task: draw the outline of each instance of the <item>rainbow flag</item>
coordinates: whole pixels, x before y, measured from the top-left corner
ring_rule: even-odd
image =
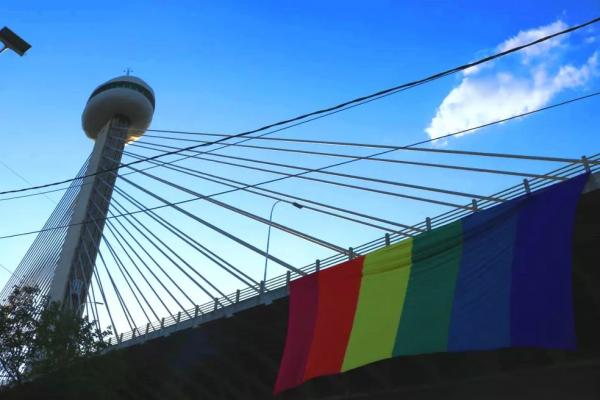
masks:
[[[291,282],[290,286],[288,330],[284,352],[274,391],[278,393],[314,377],[343,372],[380,360],[399,356],[438,352],[480,350],[527,346],[545,348],[574,349],[576,342],[572,305],[571,256],[573,221],[578,200],[588,175],[580,176],[485,210],[476,212],[463,219]]]

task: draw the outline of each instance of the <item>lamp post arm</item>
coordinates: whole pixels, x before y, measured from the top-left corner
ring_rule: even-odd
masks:
[[[270,243],[271,228],[271,224],[269,224],[268,227],[268,232],[266,248],[266,253],[264,269],[263,278],[263,286],[266,285],[267,271],[268,263],[268,259]],[[269,222],[272,222],[273,214],[276,205],[281,202],[281,200],[277,200],[277,201],[273,203],[270,213]]]

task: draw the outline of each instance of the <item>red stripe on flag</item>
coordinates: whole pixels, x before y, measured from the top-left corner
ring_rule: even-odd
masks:
[[[352,329],[358,298],[361,283],[362,271],[364,257],[360,257],[323,271],[318,274],[319,297],[314,335],[304,375],[304,381],[319,376],[339,373],[343,362],[350,334]]]
[[[284,351],[274,391],[275,394],[302,383],[304,379],[304,373],[313,337],[317,312],[318,294],[318,274],[311,274],[290,283],[288,329]]]

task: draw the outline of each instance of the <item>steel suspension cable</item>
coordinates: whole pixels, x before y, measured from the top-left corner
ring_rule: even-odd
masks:
[[[209,198],[200,193],[169,181],[146,172],[137,170],[137,172],[166,185],[177,189],[186,193],[203,199],[211,203],[254,220],[273,227],[287,233],[343,254],[348,254],[347,250],[341,247],[323,240],[278,223],[266,219],[257,215],[241,209],[224,202]],[[128,183],[132,182],[126,178],[121,178]]]
[[[144,225],[140,225],[157,241],[165,248],[167,249],[176,257],[195,273],[218,293],[221,294],[223,293],[190,265],[187,261],[182,258],[166,244],[155,234]],[[147,240],[165,257],[174,265],[189,279],[194,283],[210,298],[215,298],[215,296],[200,283],[195,279],[158,246],[146,236],[144,235]],[[113,201],[119,208],[125,209],[115,198]],[[189,300],[195,305],[194,301],[190,299]]]
[[[103,265],[112,287],[116,295],[118,301],[126,318],[128,324],[133,331],[133,327],[137,325],[133,319],[131,314],[121,295],[119,290],[113,279],[107,264],[102,253],[99,248],[97,253],[100,258],[102,265]]]
[[[471,198],[485,199],[498,202],[502,202],[502,200],[491,197],[470,193],[456,191],[433,187],[400,182],[336,172],[328,171],[317,171],[318,173],[328,175],[344,177],[359,180],[396,186],[409,188]],[[211,153],[206,156],[225,158],[261,164],[270,165],[287,168],[308,171],[312,169],[306,167],[250,158]],[[493,173],[504,173],[500,171],[467,167],[458,167],[458,169],[479,172],[483,172],[496,171]],[[399,160],[370,158],[369,161],[377,161],[386,160],[389,162],[396,162]],[[158,151],[158,149],[145,146],[135,143],[134,146],[148,149]],[[145,142],[141,142],[141,144],[150,144],[155,146],[166,147],[165,145]],[[431,166],[435,164],[406,162],[408,164],[414,164]],[[512,172],[508,175],[524,176],[528,176],[531,174],[513,173]],[[355,158],[355,156],[340,155],[340,157],[349,158]],[[124,155],[132,153],[124,151]],[[149,161],[153,164],[157,161]],[[400,160],[399,163],[406,163]],[[198,157],[198,159],[206,159],[204,158]],[[441,168],[449,167],[447,165]],[[137,157],[142,157],[138,154]]]
[[[260,196],[293,204],[293,202],[282,197],[278,197],[261,192],[271,193],[303,202],[303,207],[321,213],[361,224],[385,231],[392,231],[393,229],[379,225],[374,224],[321,209],[309,206],[306,203],[314,204],[323,207],[343,212],[392,225],[406,227],[406,225],[346,209],[329,205],[309,199],[296,196],[259,187],[257,190],[250,189],[243,187],[249,185],[248,183],[235,180],[216,175],[203,172],[182,166],[176,165],[165,165],[165,168],[169,169],[212,182],[234,188],[240,189],[246,192],[255,194]],[[128,152],[123,153],[131,157],[139,157],[132,153]],[[160,161],[151,161],[151,163],[160,163]]]
[[[192,156],[190,157],[223,165],[229,165],[247,169],[255,170],[283,176],[282,178],[269,180],[268,183],[289,178],[297,178],[310,181],[324,183],[331,185],[381,194],[423,202],[441,205],[454,208],[461,207],[465,207],[459,204],[423,197],[405,194],[378,189],[355,185],[341,182],[306,176],[305,175],[312,172],[316,172],[320,168],[314,169],[308,169],[302,172],[291,174],[259,167],[255,167],[243,164],[211,159],[198,156]],[[251,186],[255,186],[266,184],[263,182]],[[125,180],[127,178],[121,178]]]
[[[97,307],[97,303],[94,290],[94,286],[90,278],[90,282],[88,290],[88,297],[90,292],[91,292],[91,302],[90,307],[98,332],[102,332],[101,324],[100,322],[100,318]],[[92,273],[95,274],[95,271]]]
[[[169,202],[161,197],[149,191],[143,187],[121,176],[120,178],[131,185],[135,187],[139,190],[166,204],[170,204],[174,209],[219,233],[253,251],[267,258],[288,269],[301,275],[307,275],[304,272],[276,257],[271,254],[267,254],[266,252],[220,228],[215,225],[208,222],[174,204]]]
[[[7,290],[11,290],[18,280],[23,284],[43,272],[47,267],[47,263],[40,262],[42,257],[54,257],[56,252],[49,254],[48,251],[57,247],[60,240],[64,240],[64,232],[57,231],[53,229],[44,231],[49,233],[43,233],[36,238],[15,270],[7,282],[1,294],[3,298],[8,294]],[[67,191],[53,211],[45,224],[43,229],[54,228],[68,222],[71,211],[78,191],[75,189]],[[77,181],[74,181],[70,188],[73,189]],[[44,287],[44,280],[37,283]],[[83,174],[85,165],[78,174]]]
[[[90,297],[91,302],[86,302],[85,305],[85,311],[87,322],[90,322],[90,314],[96,329],[98,333],[102,332],[101,326],[99,321],[99,317],[96,312],[95,306],[95,302],[94,298],[91,294]],[[91,287],[90,285],[90,289],[91,291]]]
[[[149,288],[165,309],[167,311],[168,315],[172,315],[172,313],[166,305],[159,294],[156,291],[145,275],[142,272],[137,263],[125,249],[123,242],[128,245],[129,249],[134,253],[139,260],[143,263],[143,261],[139,255],[135,250],[128,242],[122,234],[113,226],[112,221],[109,220],[106,225],[109,231],[116,241],[127,255],[131,262],[134,266],[140,275],[144,280]]]
[[[99,273],[97,272],[92,275],[95,279],[97,285],[106,308],[113,331],[116,337],[118,337],[118,331],[114,322],[108,301],[107,301],[104,290],[99,277]]]
[[[194,301],[185,292],[162,267],[146,249],[120,220],[121,219],[114,219],[125,231],[128,235],[152,262],[182,294],[192,305],[195,305]],[[140,256],[140,260],[146,268],[180,308],[185,310],[185,308],[172,293],[156,275],[149,266],[145,263]],[[150,241],[146,236],[130,219],[134,220],[137,224],[139,221],[133,217],[129,216],[125,216],[124,219],[140,234],[147,240]],[[172,314],[165,305],[170,316]],[[109,213],[113,213],[112,212],[109,208]],[[124,242],[128,244],[128,241]]]
[[[154,213],[148,215],[161,226],[166,229],[180,239],[228,273],[241,282],[250,287],[258,286],[258,282],[253,279],[237,268],[207,248],[196,241],[179,229]],[[137,207],[141,207],[137,203],[142,204],[134,200],[131,196],[118,193]]]
[[[374,157],[367,157],[363,159],[367,161],[383,162],[406,165],[411,165],[434,168],[438,168],[472,172],[505,175],[522,177],[537,178],[541,177],[549,179],[559,179],[555,177],[544,176],[537,174],[524,172],[472,167],[435,163]],[[256,149],[303,154],[352,159],[360,159],[361,157],[355,155],[325,152],[294,149],[248,145],[229,144],[226,146],[237,146]],[[148,144],[163,148],[180,149],[177,147],[142,140],[130,144],[133,146],[150,149],[157,151],[165,151],[154,148],[154,149],[142,145]],[[236,157],[215,153],[206,154],[206,155],[216,157],[243,159]],[[266,161],[247,159],[250,161],[266,164],[272,164]],[[353,176],[354,179],[370,180],[369,178]],[[337,175],[336,173],[321,171],[317,171],[320,173]],[[440,191],[433,188],[420,188],[423,190]],[[406,184],[396,182],[395,184],[399,186],[405,186]],[[294,166],[288,166],[291,168],[303,169],[302,167]],[[477,195],[466,195],[466,197],[477,197]],[[193,149],[188,152],[195,152]]]
[[[146,317],[147,321],[150,322],[150,318],[148,316],[137,295],[133,289],[128,279],[128,277],[150,309],[157,319],[158,318],[154,310],[147,300],[143,293],[139,288],[136,282],[132,278],[127,269],[118,255],[114,250],[110,242],[103,232],[103,229],[99,226],[98,221],[93,221],[96,227],[101,234],[101,238],[105,243],[111,255],[122,275],[126,283],[134,297],[140,308]],[[103,211],[94,200],[92,196],[91,201],[92,204],[101,214]],[[97,190],[96,193],[102,197],[107,202],[106,198],[101,191]],[[123,247],[123,250],[128,257],[130,256]],[[109,185],[103,180],[100,181],[107,186]]]
[[[135,327],[136,325],[127,306],[124,301],[117,286],[114,281],[110,272],[101,251],[99,247],[97,250],[97,256],[99,256],[102,264],[109,278],[110,282],[120,304],[128,324],[133,330],[132,323]],[[97,274],[96,279],[100,288],[102,293],[104,294],[99,274]],[[88,229],[84,229],[85,233],[87,233],[90,239],[94,242],[94,239]],[[95,261],[90,257],[89,252],[88,255],[91,265],[96,265]],[[107,310],[109,310],[109,305],[104,296],[103,296]],[[116,334],[116,327],[112,321],[112,317],[109,312],[109,316],[111,317],[111,321]]]
[[[468,212],[463,209],[454,209],[440,214],[430,219],[432,224],[440,225],[447,222],[453,221],[463,216],[468,215]],[[493,194],[494,197],[501,197],[508,200],[523,194],[523,184],[521,183],[510,187]],[[555,175],[559,175],[563,177],[572,176],[573,171],[581,170],[581,163],[571,163],[551,171],[549,174]],[[531,190],[535,190],[544,186],[549,182],[541,178],[537,179],[532,179],[529,183]],[[592,160],[599,161],[600,153],[589,157]],[[492,205],[484,201],[483,200],[480,205],[481,208]],[[414,226],[424,226],[424,222],[421,222]]]
[[[146,304],[154,315],[157,320],[158,317],[135,282],[130,275],[122,261],[118,255],[114,250],[110,242],[105,235],[101,236],[118,268],[126,283],[129,288],[142,312],[146,318],[146,319],[150,324],[151,320],[142,304],[137,295],[131,284],[134,286]]]
[[[359,159],[365,159],[370,157],[374,157],[398,150],[410,148],[418,146],[427,143],[453,136],[509,121],[539,112],[551,109],[595,96],[600,95],[600,91],[589,95],[573,98],[565,101],[517,115],[494,121],[474,127],[440,136],[435,139],[429,139],[413,143],[398,149],[391,149],[384,151],[375,153],[368,156],[362,157]],[[80,224],[76,223],[57,227],[0,236],[0,239],[5,239],[28,235],[56,229],[61,229],[65,227]],[[332,168],[353,162],[358,160],[349,160],[343,162],[332,164],[315,170],[322,170]],[[170,161],[168,163],[175,163],[193,157],[190,155]],[[178,205],[197,200],[198,199],[189,199],[173,203]],[[287,179],[287,177],[256,184],[251,186],[257,186],[279,180]],[[242,189],[234,189],[224,192],[216,193],[210,196],[215,196]],[[157,207],[152,207],[152,210],[171,206],[171,204],[165,204]],[[158,167],[154,165],[143,169],[146,170]],[[457,208],[469,209],[469,206],[461,206]],[[305,173],[293,174],[295,176],[304,174]],[[144,211],[138,211],[134,213],[146,212]],[[120,217],[115,214],[114,218]],[[265,135],[270,133],[268,131]],[[145,160],[148,161],[147,157]]]
[[[438,153],[473,156],[530,160],[535,161],[557,162],[568,163],[583,163],[582,159],[577,159],[560,157],[504,153],[458,150],[417,147],[405,148],[401,145],[390,145],[367,143],[347,142],[323,140],[315,140],[295,138],[287,138],[269,137],[254,136],[246,138],[255,140],[313,144],[352,147],[392,149],[398,149],[410,151]],[[223,134],[195,132],[161,130],[153,129],[147,129],[147,132],[162,132],[191,135],[215,136],[219,137],[228,136]],[[203,143],[203,141],[182,138],[148,134],[144,134],[143,137],[157,138],[180,141],[195,142]],[[269,149],[269,147],[264,147],[256,146],[256,148],[263,149]],[[600,163],[595,161],[589,161],[593,164]],[[231,146],[237,146],[237,144],[232,143]]]
[[[99,322],[99,315],[96,302],[92,279],[95,277],[98,283],[98,272],[96,267],[97,265],[96,259],[92,259],[87,246],[83,246],[83,251],[87,258],[89,263],[92,267],[92,275],[87,283],[88,291],[89,294],[89,290],[92,290],[92,296],[94,304],[92,308],[94,309]],[[79,263],[78,265],[81,276],[85,278],[86,275],[83,273],[82,260],[83,255],[80,253]],[[105,301],[104,303],[108,311],[108,305]],[[101,332],[100,324],[98,321],[98,328]],[[87,225],[83,225],[83,229],[86,229]],[[111,322],[112,324],[112,317]],[[113,328],[114,330],[114,323]]]
[[[52,234],[52,230],[50,234],[41,235],[36,238],[15,270],[10,278],[9,283],[13,283],[17,279],[29,279],[32,273],[40,271],[35,269],[36,265],[40,268],[45,267],[39,263],[40,256],[47,256],[47,248],[63,234],[59,232]],[[53,227],[65,220],[65,216],[72,205],[74,196],[70,194],[64,197],[49,217],[48,221],[44,224],[44,228],[48,228]]]
[[[249,276],[209,249],[163,218],[153,211],[148,212],[148,214],[153,220],[157,222],[198,251],[243,283],[251,287],[260,285],[259,283]],[[129,202],[138,208],[143,209],[143,204],[116,186],[115,191]],[[235,273],[231,272],[229,269],[235,270]],[[212,257],[218,260],[216,262]]]

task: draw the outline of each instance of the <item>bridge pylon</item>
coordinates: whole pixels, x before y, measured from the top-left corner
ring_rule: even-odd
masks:
[[[52,279],[48,295],[50,302],[58,302],[78,313],[83,311],[82,306],[86,301],[88,291],[94,277],[94,268],[118,170],[125,145],[141,136],[149,125],[154,111],[155,100],[153,90],[141,79],[131,76],[123,76],[111,80],[97,87],[88,100],[82,116],[82,125],[87,136],[96,141],[89,159],[73,209],[68,229]]]

